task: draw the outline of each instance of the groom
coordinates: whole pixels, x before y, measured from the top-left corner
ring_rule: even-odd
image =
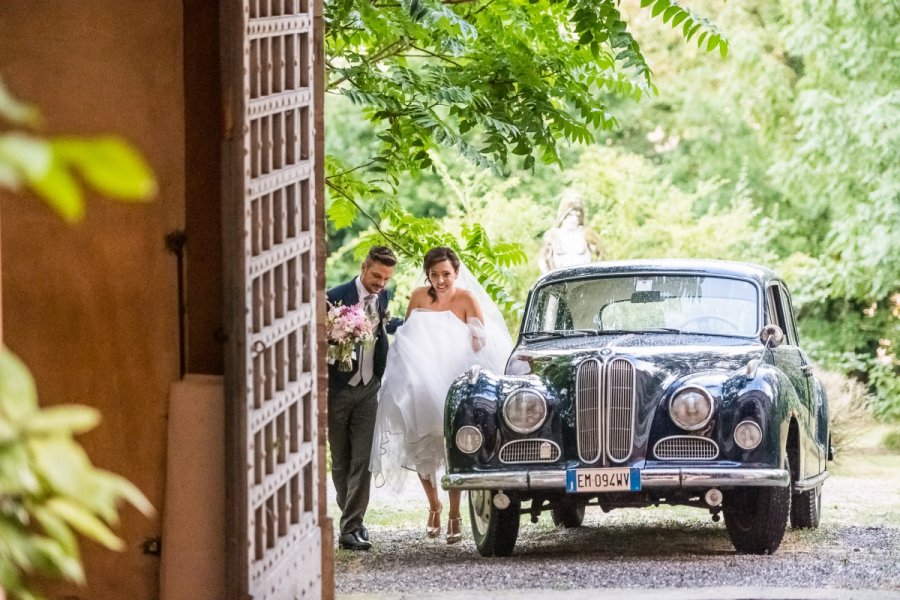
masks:
[[[327,300],[330,305],[340,304],[347,306],[363,303],[363,308],[377,323],[374,347],[357,346],[352,371],[343,373],[333,364],[329,366],[328,411],[328,436],[332,459],[332,476],[336,491],[336,500],[341,511],[339,545],[342,549],[367,550],[372,546],[363,521],[369,500],[370,480],[369,464],[377,404],[377,395],[385,368],[388,349],[387,332],[393,333],[402,320],[396,319],[386,322],[386,311],[390,294],[386,286],[392,275],[398,258],[390,248],[383,246],[373,246],[361,266],[360,276],[327,291]]]

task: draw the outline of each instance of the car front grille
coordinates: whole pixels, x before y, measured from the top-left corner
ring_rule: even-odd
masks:
[[[579,364],[576,380],[576,428],[579,458],[587,464],[595,463],[605,455],[611,461],[621,463],[630,457],[633,445],[635,394],[635,371],[632,363],[621,357],[605,363],[592,358]]]
[[[549,440],[539,439],[527,439],[523,440],[516,440],[509,442],[502,446],[499,455],[501,462],[508,464],[527,463],[545,463],[554,462],[558,460],[561,454],[559,446],[555,443]]]
[[[696,436],[672,436],[660,440],[654,447],[653,454],[660,460],[711,460],[716,458],[720,450],[714,441]]]

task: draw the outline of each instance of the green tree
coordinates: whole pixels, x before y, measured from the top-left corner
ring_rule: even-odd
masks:
[[[900,418],[900,363],[897,350],[900,345],[900,72],[896,69],[900,12],[895,4],[873,1],[817,5],[784,3],[783,35],[786,49],[798,73],[790,119],[769,174],[781,182],[785,200],[808,218],[808,243],[792,260],[812,263],[805,271],[805,288],[818,291],[827,290],[827,296],[810,294],[812,300],[804,305],[807,326],[821,342],[816,354],[829,363],[857,373],[874,384],[879,400],[877,407],[881,415]]]
[[[884,415],[900,416],[900,383],[896,349],[900,343],[900,103],[900,72],[895,68],[900,11],[890,3],[874,1],[820,3],[788,0],[737,0],[729,3],[709,2],[701,6],[731,37],[730,59],[714,65],[689,51],[673,65],[670,49],[678,40],[669,33],[650,39],[643,52],[654,65],[660,96],[645,103],[623,105],[627,126],[605,134],[608,139],[657,163],[676,186],[690,193],[712,178],[720,180],[718,189],[693,205],[697,217],[713,205],[722,211],[743,197],[755,208],[754,227],[765,232],[766,242],[744,256],[762,262],[761,251],[787,277],[800,310],[800,325],[807,349],[825,366],[854,374],[872,385],[879,398],[878,409]],[[646,33],[652,25],[636,21],[636,36]]]
[[[561,163],[561,142],[592,142],[595,130],[612,128],[617,122],[606,104],[609,97],[641,98],[654,92],[650,69],[617,0],[332,0],[326,3],[326,59],[330,76],[326,89],[354,101],[370,124],[377,140],[375,151],[363,159],[329,155],[326,164],[326,181],[330,195],[328,213],[335,229],[348,227],[360,214],[373,223],[378,236],[412,258],[436,243],[456,246],[491,293],[508,309],[514,302],[503,294],[503,269],[525,258],[512,244],[495,245],[477,224],[461,229],[458,237],[442,229],[434,220],[413,217],[397,199],[398,188],[404,178],[416,178],[434,166],[434,152],[444,147],[464,157],[473,167],[503,174],[513,167],[533,168],[538,163]],[[729,44],[710,22],[672,0],[642,0],[640,4],[652,17],[676,27],[685,40],[693,40],[705,50],[726,53]]]

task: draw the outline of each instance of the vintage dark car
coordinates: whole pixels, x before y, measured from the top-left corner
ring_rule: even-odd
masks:
[[[831,453],[826,395],[800,345],[788,288],[773,271],[754,265],[721,261],[659,260],[599,263],[553,271],[539,279],[529,294],[518,339],[503,375],[474,368],[455,381],[448,394],[444,420],[449,467],[442,482],[445,489],[468,490],[473,537],[480,555],[511,555],[523,513],[535,520],[548,510],[557,526],[580,527],[587,505],[604,509],[671,504],[690,505],[710,511],[715,522],[723,512],[727,533],[739,553],[772,553],[779,547],[789,520],[794,529],[819,526],[822,487]]]

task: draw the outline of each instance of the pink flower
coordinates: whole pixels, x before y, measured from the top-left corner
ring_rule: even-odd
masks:
[[[375,322],[366,315],[362,303],[354,305],[335,305],[328,310],[326,324],[327,339],[329,343],[344,345],[348,344],[352,345],[374,341]]]

